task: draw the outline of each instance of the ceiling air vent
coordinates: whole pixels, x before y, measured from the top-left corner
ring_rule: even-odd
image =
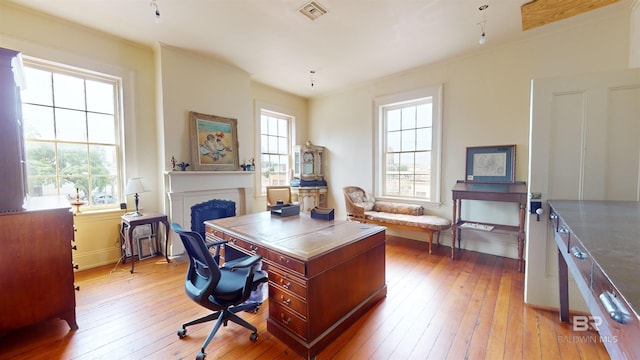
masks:
[[[309,19],[314,20],[327,13],[327,10],[322,6],[318,3],[314,1],[311,1],[303,6],[299,9],[300,13],[301,13],[309,18]]]

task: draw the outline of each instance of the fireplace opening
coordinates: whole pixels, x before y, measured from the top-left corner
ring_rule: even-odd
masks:
[[[228,217],[236,216],[236,205],[234,201],[214,199],[191,206],[191,230],[200,233],[204,239],[205,237],[205,228],[204,221]]]

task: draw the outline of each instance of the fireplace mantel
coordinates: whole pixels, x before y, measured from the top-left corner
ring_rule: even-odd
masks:
[[[196,204],[215,199],[235,201],[237,215],[243,215],[251,212],[255,172],[251,171],[166,171],[165,176],[165,187],[169,201],[169,216],[172,222],[179,223],[184,229],[191,229],[191,207]],[[172,256],[178,255],[184,251],[179,238],[171,234],[172,247],[168,250]]]

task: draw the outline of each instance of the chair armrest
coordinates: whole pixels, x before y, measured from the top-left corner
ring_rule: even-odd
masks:
[[[206,243],[207,248],[210,248],[214,246],[218,246],[224,244],[228,242],[228,240],[223,240],[219,241]]]
[[[234,271],[237,269],[251,267],[255,265],[262,260],[262,256],[258,255],[254,255],[252,256],[246,257],[230,261],[223,264],[222,268],[227,269]]]

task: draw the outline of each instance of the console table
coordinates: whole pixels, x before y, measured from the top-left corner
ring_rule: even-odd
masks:
[[[640,359],[640,323],[639,319],[640,305],[640,287],[637,276],[639,263],[638,256],[640,252],[640,203],[629,201],[585,201],[549,200],[551,226],[558,253],[560,308],[560,320],[569,323],[569,308],[568,275],[570,271],[591,313],[589,317],[583,315],[581,320],[573,318],[574,335],[583,335],[586,327],[595,328],[600,334],[599,340],[604,344],[612,359]]]
[[[483,226],[490,226],[499,231],[504,231],[516,233],[518,241],[518,270],[523,272],[524,258],[524,246],[525,234],[524,230],[525,222],[525,214],[527,203],[527,187],[525,182],[501,183],[484,183],[468,182],[459,180],[452,189],[453,205],[452,244],[452,252],[451,257],[454,258],[456,236],[458,241],[458,248],[460,248],[461,236],[461,228],[469,229],[480,228]],[[519,222],[518,226],[490,223],[477,222],[461,219],[461,214],[462,200],[473,200],[507,202],[519,203]],[[467,228],[465,224],[473,225]]]
[[[167,216],[161,213],[155,213],[147,212],[140,216],[127,215],[127,214],[121,216],[121,242],[124,246],[124,241],[128,239],[131,252],[131,268],[130,272],[134,273],[134,264],[135,260],[133,242],[133,231],[137,226],[149,224],[152,226],[152,234],[155,234],[156,248],[160,251],[158,232],[160,223],[164,224],[165,230],[165,258],[167,262],[171,262],[168,256],[169,226]],[[123,248],[123,263],[126,263],[126,253]],[[128,237],[124,238],[125,230],[126,229]]]
[[[295,351],[306,358],[313,358],[375,304],[386,296],[385,267],[385,227],[338,220],[330,221],[315,219],[304,213],[296,216],[280,217],[265,212],[206,221],[206,241],[226,240],[223,255],[229,255],[228,250],[232,249],[248,254],[260,254],[263,259],[262,269],[268,271],[269,291],[267,330]]]

